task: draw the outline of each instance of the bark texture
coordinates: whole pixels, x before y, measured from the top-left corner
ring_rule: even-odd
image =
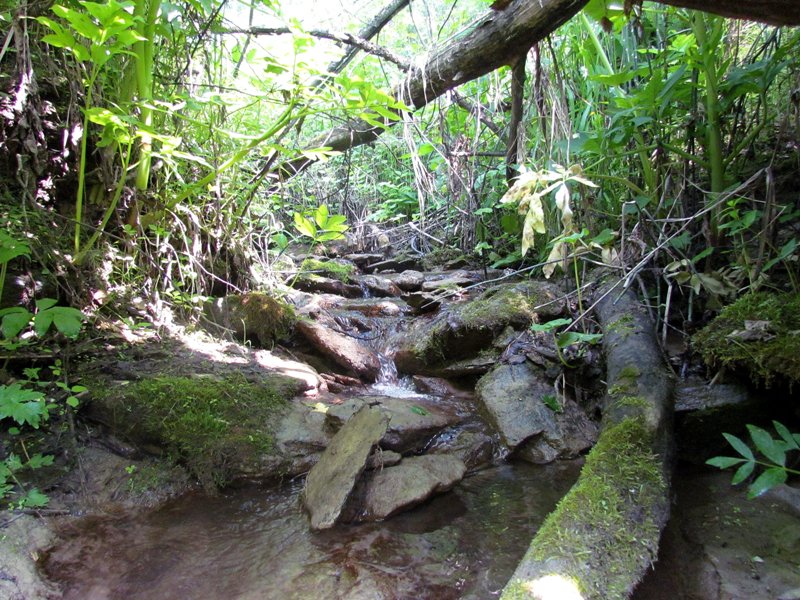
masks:
[[[571,18],[585,5],[587,0],[514,0],[501,11],[490,11],[471,29],[448,45],[434,52],[422,67],[412,68],[401,83],[393,89],[393,95],[413,109],[420,108],[446,92],[503,66],[512,64],[529,50],[533,44],[547,36]],[[373,126],[362,120],[354,120],[317,138],[308,144],[309,148],[327,147],[335,151],[343,151],[375,140],[386,128]],[[282,177],[290,177],[316,162],[314,158],[300,157],[279,166]]]
[[[669,488],[672,436],[672,378],[662,358],[651,321],[630,291],[619,297],[613,290],[597,305],[597,315],[604,332],[608,390],[600,439],[588,457],[579,480],[541,527],[503,593],[503,599],[529,598],[556,600],[571,598],[612,600],[627,598],[657,555],[659,537],[669,515]],[[607,285],[600,289],[604,294],[611,288]]]
[[[722,0],[718,1],[700,0],[660,0],[660,3],[680,7],[694,9],[716,14],[730,18],[751,20],[781,26],[795,26],[800,25],[800,0]]]

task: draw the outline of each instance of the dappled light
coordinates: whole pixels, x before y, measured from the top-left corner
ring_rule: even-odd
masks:
[[[799,584],[794,556],[800,447],[800,348],[800,4],[797,0],[616,2],[611,0],[0,0],[0,499],[0,598],[363,598],[659,600],[671,585],[676,597],[727,598],[738,585],[747,597],[795,597]],[[721,507],[716,529],[697,517],[720,505],[742,514],[740,538],[783,537],[755,548],[733,541]]]

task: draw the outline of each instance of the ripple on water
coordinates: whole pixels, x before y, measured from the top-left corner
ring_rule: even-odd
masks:
[[[488,598],[501,589],[527,547],[532,534],[577,477],[579,466],[571,462],[547,466],[505,465],[479,472],[463,481],[453,491],[383,523],[338,526],[325,532],[312,533],[298,502],[303,483],[295,482],[269,488],[249,488],[230,491],[217,497],[191,495],[148,515],[111,519],[87,519],[72,526],[64,541],[46,557],[44,567],[49,576],[64,585],[66,600],[153,600],[308,599]]]

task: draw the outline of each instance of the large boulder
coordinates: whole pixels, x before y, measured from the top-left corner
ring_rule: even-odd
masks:
[[[397,350],[394,357],[399,371],[411,373],[436,373],[438,367],[445,363],[472,357],[491,347],[494,339],[510,326],[515,329],[527,328],[536,318],[545,320],[561,315],[566,306],[562,295],[555,286],[547,282],[527,281],[496,286],[484,292],[474,299],[452,306],[430,320],[419,320],[395,343]]]
[[[432,496],[449,490],[464,477],[467,468],[460,459],[451,455],[426,455],[406,458],[394,466],[368,472],[358,487],[348,508],[348,516],[354,521],[373,521],[385,519],[399,512],[406,510],[423,502]]]
[[[496,427],[504,444],[517,456],[534,463],[547,463],[559,458],[573,458],[592,446],[597,436],[597,427],[571,399],[556,399],[553,387],[533,364],[526,361],[515,364],[501,364],[481,379],[476,388],[477,398],[483,405],[490,420]],[[557,402],[561,410],[553,410]]]
[[[310,515],[312,529],[319,530],[332,527],[337,521],[354,487],[364,470],[373,448],[384,436],[388,423],[388,417],[382,412],[365,405],[339,430],[318,462],[309,472],[303,497],[303,503]]]
[[[369,405],[389,418],[389,426],[381,442],[381,448],[402,453],[416,452],[422,450],[430,440],[434,436],[442,430],[459,422],[461,418],[452,408],[448,408],[429,399],[421,398],[396,398],[381,396],[361,396],[347,400],[341,404],[329,406],[327,410],[328,423],[333,430],[339,427],[364,405]]]
[[[313,346],[322,354],[332,360],[350,374],[368,381],[375,381],[380,372],[381,366],[379,356],[373,351],[353,338],[337,332],[317,322],[305,320],[297,323],[296,329]]]
[[[288,336],[297,320],[294,309],[283,301],[261,292],[251,292],[240,295],[230,295],[209,300],[204,306],[204,313],[206,320],[213,332],[231,332],[238,339],[243,340],[248,339],[263,347],[270,348],[279,340]]]

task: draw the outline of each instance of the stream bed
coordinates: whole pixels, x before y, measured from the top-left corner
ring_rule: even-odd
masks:
[[[270,488],[252,487],[230,490],[218,496],[189,495],[157,511],[142,515],[82,519],[60,532],[63,540],[44,560],[44,572],[64,588],[64,600],[160,600],[198,598],[206,600],[253,599],[337,599],[486,598],[497,597],[523,555],[535,531],[578,476],[581,463],[574,461],[548,465],[506,464],[486,469],[466,478],[450,492],[385,522],[356,525],[341,525],[320,533],[311,532],[299,500],[303,485],[301,479]]]

